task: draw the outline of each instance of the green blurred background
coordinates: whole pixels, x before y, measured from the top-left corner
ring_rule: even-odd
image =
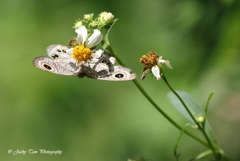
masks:
[[[173,70],[166,69],[167,77],[174,88],[187,91],[193,95],[203,107],[206,102],[209,93],[215,90],[216,92],[211,102],[208,117],[219,143],[229,158],[236,161],[240,159],[240,100],[240,77],[239,73],[240,49],[240,0],[136,0],[129,1],[113,0],[12,0],[0,0],[1,55],[0,64],[1,89],[0,114],[0,160],[19,161],[68,161],[125,161],[129,158],[143,157],[152,161],[159,161],[174,160],[173,151],[175,144],[180,132],[156,111],[138,90],[132,82],[111,82],[89,79],[56,75],[39,70],[32,65],[34,57],[47,55],[45,49],[52,44],[61,44],[66,45],[68,40],[76,35],[72,27],[75,20],[88,13],[93,13],[97,14],[103,11],[112,12],[119,20],[111,31],[110,40],[112,46],[125,62],[138,76],[139,81],[153,99],[168,113],[184,126],[187,121],[176,112],[167,98],[168,89],[162,80],[157,81],[150,73],[144,81],[139,80],[143,66],[139,62],[140,57],[150,51],[155,51],[173,64]],[[180,160],[187,160],[207,149],[188,136],[184,135],[179,146]],[[35,154],[17,155],[7,154],[10,149],[15,150],[42,149],[63,151],[62,155]]]

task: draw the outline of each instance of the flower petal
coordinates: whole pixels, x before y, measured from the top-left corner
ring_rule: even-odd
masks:
[[[87,38],[87,30],[85,26],[82,26],[75,30],[75,31],[78,35],[76,39],[76,42],[80,45],[84,45],[85,42]]]
[[[160,59],[159,58],[158,63],[165,63],[166,61],[162,59]]]
[[[92,52],[92,57],[94,58],[98,58],[102,55],[104,51],[100,49],[99,49],[94,52]]]
[[[98,29],[94,29],[94,33],[89,37],[87,42],[86,43],[86,47],[91,48],[98,45],[102,40],[102,36],[100,31]]]
[[[69,55],[73,53],[73,48],[68,49],[66,50],[66,54],[70,54]]]
[[[147,74],[150,69],[151,68],[145,67],[143,70],[143,72],[141,76],[141,80],[145,79],[145,78]]]
[[[151,70],[153,74],[157,79],[158,80],[159,80],[161,76],[160,75],[160,70],[158,66],[156,65],[152,67]]]
[[[173,69],[172,65],[167,59],[165,63],[170,69]]]
[[[173,69],[172,66],[172,64],[167,60],[163,60],[162,58],[158,60],[158,64],[162,64],[160,63],[165,64],[166,64],[168,68]]]

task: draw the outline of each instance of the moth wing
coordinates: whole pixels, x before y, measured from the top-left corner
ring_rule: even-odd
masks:
[[[47,50],[47,53],[51,59],[60,59],[68,57],[71,57],[69,56],[71,55],[67,54],[67,50],[70,49],[66,46],[65,46],[58,44],[54,44],[49,46],[48,46],[46,50]]]
[[[136,74],[132,74],[130,73],[131,69],[127,68],[124,67],[119,65],[113,66],[116,60],[116,58],[109,53],[100,49],[98,50],[93,51],[93,54],[95,54],[94,58],[92,60],[89,64],[89,66],[84,66],[83,70],[79,73],[79,77],[87,76],[87,77],[95,79],[111,81],[125,81],[132,80],[136,78]]]
[[[93,51],[93,55],[94,53],[95,55],[89,64],[90,68],[91,68],[96,71],[99,72],[103,70],[110,71],[112,71],[113,67],[113,63],[114,64],[116,60],[115,57],[114,57],[109,53],[105,51],[98,49],[100,50],[97,50]]]
[[[33,62],[34,66],[42,70],[50,72],[56,74],[72,76],[78,75],[79,70],[80,72],[81,67],[79,66],[75,66],[72,64],[68,62],[62,62],[62,64],[61,65],[58,61],[57,63],[56,61],[43,56],[39,56],[41,57],[36,57]],[[72,66],[74,66],[75,70],[73,70],[74,68]]]
[[[112,72],[108,72],[108,73],[97,78],[97,79],[101,80],[112,81],[127,81],[132,80],[136,78],[136,74],[134,73],[130,73],[131,69],[118,65],[114,66],[113,65],[113,70]]]
[[[109,53],[105,51],[104,51],[101,56],[101,58],[106,59],[109,61],[110,61],[111,64],[115,64],[116,60],[116,58],[112,55]]]

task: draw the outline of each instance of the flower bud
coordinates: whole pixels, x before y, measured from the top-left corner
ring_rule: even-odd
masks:
[[[196,121],[200,123],[204,122],[205,118],[204,116],[200,115],[198,117],[197,115]]]
[[[77,21],[76,21],[73,28],[77,29],[78,28],[82,26],[83,26],[83,24],[81,20]]]
[[[93,16],[93,12],[92,14],[85,14],[84,16],[84,20],[88,20],[88,21],[92,20]]]
[[[100,21],[102,21],[102,23],[108,23],[112,21],[114,17],[114,15],[112,13],[104,11],[105,12],[100,13]]]

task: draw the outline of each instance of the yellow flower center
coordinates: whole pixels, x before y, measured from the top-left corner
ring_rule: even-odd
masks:
[[[83,45],[79,46],[74,47],[72,55],[72,58],[76,59],[78,62],[83,62],[81,61],[87,62],[87,60],[89,60],[91,58],[92,54],[91,55],[91,50]]]

